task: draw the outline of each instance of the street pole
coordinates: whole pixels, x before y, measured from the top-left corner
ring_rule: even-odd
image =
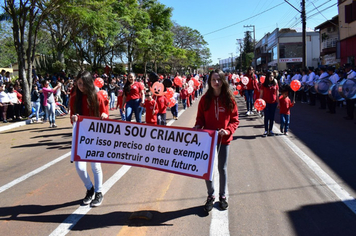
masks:
[[[302,23],[302,51],[303,49],[302,56],[302,69],[305,69],[306,67],[306,19],[305,4],[305,0],[302,0],[301,2],[301,6],[302,10],[301,11],[299,10],[286,0],[283,0],[286,2],[296,10],[300,13],[301,13]]]
[[[230,73],[233,69],[233,53],[230,53],[231,57],[231,70]]]
[[[241,74],[242,68],[242,54],[241,56],[242,52],[242,39],[237,39],[238,42],[240,46],[239,49],[240,47],[240,57],[239,55],[240,59],[240,66],[239,71]]]

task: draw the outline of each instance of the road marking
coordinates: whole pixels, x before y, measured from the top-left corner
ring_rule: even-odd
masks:
[[[308,165],[308,166],[321,180],[346,206],[355,214],[356,214],[356,199],[353,197],[330,177],[319,165],[308,156],[300,149],[288,138],[286,136],[282,136],[283,141],[284,141],[297,156]],[[279,132],[278,131],[276,127],[275,129],[275,133]]]
[[[70,156],[71,152],[69,152],[65,154],[50,162],[32,171],[27,174],[20,177],[12,181],[11,182],[0,187],[0,193],[1,193],[10,188],[18,184],[32,176],[39,173],[53,165],[66,158],[69,156]]]
[[[224,210],[220,211],[220,210],[214,207],[211,212],[212,216],[211,218],[210,231],[210,236],[228,236],[230,235],[229,228],[229,223],[228,210]],[[219,190],[219,180],[218,176],[219,176],[217,165],[218,163],[217,159],[217,155],[216,153],[216,158],[214,162],[214,175],[213,182],[215,191]],[[226,185],[226,193],[225,193],[228,200],[229,195],[228,191],[228,187]]]
[[[92,208],[88,205],[84,206],[79,206],[76,211],[75,211],[62,222],[50,235],[53,236],[64,235],[68,234],[71,230],[81,218],[87,214]],[[109,179],[103,184],[103,195],[119,180],[124,176],[131,167],[131,166],[124,165]]]

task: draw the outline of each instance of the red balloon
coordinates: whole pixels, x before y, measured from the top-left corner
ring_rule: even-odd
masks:
[[[174,106],[176,103],[176,98],[175,100],[172,96],[169,100],[169,104],[168,107],[170,107],[170,108]]]
[[[238,77],[236,77],[235,80],[236,83],[239,83],[240,82],[240,78]]]
[[[240,93],[238,91],[234,91],[233,93],[234,95],[238,95]]]
[[[101,90],[97,93],[103,94],[101,95],[105,98],[103,99],[108,99],[108,94],[105,90]]]
[[[157,96],[161,96],[165,95],[164,89],[164,85],[161,83],[157,81],[158,82],[156,82],[151,86],[150,91],[151,91],[153,95]]]
[[[194,85],[198,87],[200,86],[200,84],[199,80],[195,79],[194,80]]]
[[[171,88],[167,88],[167,91],[165,95],[168,99],[172,98],[174,94],[174,90]]]
[[[241,82],[245,85],[247,85],[249,82],[249,78],[245,76],[244,75],[241,79]]]
[[[290,85],[291,89],[295,92],[299,90],[301,86],[301,84],[299,80],[293,80]]]
[[[241,85],[240,84],[236,86],[237,91],[238,90],[241,90]]]
[[[174,82],[177,86],[181,87],[182,86],[182,82],[181,78],[177,77],[174,78]]]
[[[187,89],[188,94],[192,94],[194,90],[192,86],[189,86]]]
[[[99,77],[94,80],[94,85],[99,88],[103,87],[104,83],[104,80],[101,78]]]
[[[256,110],[261,111],[266,107],[266,102],[262,99],[256,99],[255,103],[254,104],[254,108],[255,106]]]
[[[265,76],[261,76],[260,81],[262,83],[266,82],[265,81]]]

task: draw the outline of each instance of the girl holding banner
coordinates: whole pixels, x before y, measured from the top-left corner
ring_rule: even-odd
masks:
[[[237,105],[234,99],[234,96],[229,88],[228,82],[225,78],[224,73],[220,70],[215,70],[210,73],[208,80],[208,90],[202,97],[199,103],[195,126],[193,127],[196,129],[204,129],[217,130],[219,136],[218,139],[218,146],[217,150],[218,156],[219,186],[219,194],[220,208],[224,210],[228,207],[227,200],[225,194],[227,182],[227,161],[230,141],[233,139],[233,134],[237,128],[239,123],[238,116],[238,110]],[[207,180],[206,183],[208,194],[207,200],[204,206],[204,210],[208,212],[212,210],[215,198],[214,195],[214,189],[212,181]]]
[[[105,119],[109,117],[109,113],[108,100],[103,97],[102,93],[96,92],[94,84],[94,80],[90,73],[85,71],[78,74],[76,82],[77,85],[74,89],[74,93],[71,94],[70,101],[70,115],[72,123],[78,121],[78,115],[100,117],[101,119]],[[91,162],[91,167],[94,175],[94,179],[95,185],[93,186],[87,171],[87,167],[86,162],[75,162],[77,172],[79,176],[83,182],[87,190],[85,198],[83,200],[84,205],[91,204],[91,206],[100,206],[103,200],[102,189],[103,174],[102,173],[101,164],[96,162]]]

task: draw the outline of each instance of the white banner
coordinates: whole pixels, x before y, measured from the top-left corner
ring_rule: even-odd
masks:
[[[278,60],[280,61],[278,62],[283,63],[288,63],[297,62],[301,62],[303,61],[302,58],[282,58]]]
[[[196,130],[188,128],[162,126],[158,126],[120,121],[116,120],[101,120],[97,118],[80,116],[77,123],[73,127],[72,154],[72,161],[82,161],[123,164],[144,167],[197,178],[207,179],[212,180],[213,165],[217,140],[217,132],[210,130]]]

